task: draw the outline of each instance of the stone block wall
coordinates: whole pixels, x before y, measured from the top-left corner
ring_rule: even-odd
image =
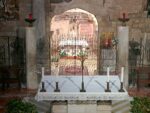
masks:
[[[36,19],[36,21],[34,25],[36,29],[37,47],[38,52],[37,55],[37,64],[39,68],[42,66],[49,66],[49,58],[50,60],[49,49],[50,47],[49,42],[51,34],[50,33],[50,26],[51,18],[55,15],[57,15],[74,8],[79,8],[94,14],[98,22],[99,32],[99,36],[102,31],[108,31],[106,32],[112,31],[116,33],[117,26],[121,25],[121,24],[118,20],[118,18],[121,12],[128,12],[130,20],[127,24],[129,26],[130,32],[130,37],[128,38],[139,38],[144,36],[144,32],[150,33],[150,20],[147,16],[147,12],[144,12],[145,2],[145,0],[132,0],[128,1],[122,0],[73,0],[70,2],[64,2],[56,4],[51,4],[51,7],[50,5],[50,1],[48,0],[33,0],[33,6],[31,5],[31,1],[29,0],[20,0],[19,5],[19,12],[20,14],[19,21],[15,22],[0,22],[1,27],[0,30],[0,34],[7,35],[9,32],[14,33],[16,32],[16,27],[18,26],[23,30],[22,28],[26,27],[27,25],[24,20],[32,10],[33,14],[33,15]],[[42,43],[45,45],[41,47],[43,51],[39,51],[39,47],[38,46]]]

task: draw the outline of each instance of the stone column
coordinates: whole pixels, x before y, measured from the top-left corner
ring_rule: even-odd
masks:
[[[49,23],[47,23],[48,25],[46,25],[46,16],[45,2],[47,2],[47,0],[32,0],[33,2],[33,16],[36,20],[34,24],[35,28],[36,28],[35,30],[35,34],[37,41],[37,62],[38,66],[37,69],[40,69],[42,67],[47,67],[49,63],[49,45],[48,47],[49,43],[48,38],[49,38],[46,34],[46,28],[47,26],[48,28]]]
[[[129,69],[128,64],[128,55],[129,47],[128,49],[129,45],[128,47],[129,43],[128,45],[129,41],[129,28],[125,26],[119,26],[118,29],[118,35],[117,33],[118,41],[118,58],[119,66],[118,64],[120,71],[122,66],[125,67],[124,71],[125,69],[124,76],[124,85],[127,89],[128,87],[128,67]]]
[[[102,53],[100,52],[100,36],[101,36],[101,29],[100,29],[101,28],[101,25],[100,25],[101,22],[100,19],[98,19],[98,17],[97,17],[97,21],[98,21],[98,33],[97,33],[97,74],[99,75],[101,70],[101,60],[100,61],[101,57],[100,57],[100,53]],[[100,18],[100,17],[99,18]]]
[[[36,71],[36,41],[35,32],[35,28],[33,27],[27,27],[26,30],[26,66],[27,86],[28,89],[36,89],[38,87],[37,78],[37,74],[35,73]]]
[[[35,32],[35,36],[36,34],[37,39],[44,38],[45,38],[45,33],[46,35],[45,31],[46,33],[45,26],[46,26],[45,21],[45,0],[33,0],[33,10],[32,8],[33,12],[34,19],[35,18],[36,18],[36,22],[34,24],[35,28],[36,26]]]

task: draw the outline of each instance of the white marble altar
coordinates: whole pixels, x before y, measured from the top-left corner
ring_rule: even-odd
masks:
[[[44,101],[42,100],[51,101],[52,103],[51,112],[54,113],[111,113],[112,108],[111,105],[111,100],[123,100],[128,99],[128,92],[123,87],[124,91],[125,92],[119,92],[120,86],[120,78],[116,75],[109,75],[109,78],[105,75],[87,76],[83,76],[84,85],[86,92],[80,92],[82,80],[82,76],[81,75],[75,76],[71,75],[65,76],[59,75],[59,77],[57,76],[48,75],[44,75],[44,68],[42,68],[42,77],[37,94],[35,98],[39,101]],[[105,92],[105,91],[107,87],[108,79],[109,79],[109,88],[112,92]],[[60,92],[55,92],[57,81]]]
[[[80,92],[82,76],[59,76],[59,78],[58,80],[56,76],[43,76],[41,82],[45,82],[44,83],[46,92],[40,92],[41,88],[41,83],[40,84],[38,92],[36,96],[36,98],[38,101],[43,100],[49,100],[53,101],[53,100],[57,101],[74,100],[79,100],[83,101],[90,100],[96,100],[94,101],[101,100],[123,100],[128,98],[128,92],[124,89],[125,92],[121,92],[117,91],[120,89],[120,80],[118,76],[116,75],[112,76],[111,75],[109,79],[110,81],[110,88],[111,92],[105,92],[107,80],[107,76],[102,75],[98,75],[96,76],[84,76],[84,83],[86,91],[87,92]],[[54,92],[55,88],[55,84],[57,80],[59,82],[59,86],[60,92]]]

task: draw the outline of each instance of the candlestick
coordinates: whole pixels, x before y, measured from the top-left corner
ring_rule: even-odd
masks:
[[[60,92],[59,86],[59,82],[56,82],[55,88],[56,87],[54,91],[55,92]]]
[[[123,82],[124,72],[124,67],[122,67],[121,70],[121,82]]]
[[[107,82],[109,82],[110,78],[109,72],[110,70],[108,66],[107,69]]]
[[[107,82],[107,86],[105,90],[105,92],[111,92],[109,84],[109,82]]]
[[[44,81],[43,83],[42,81],[42,87],[40,91],[41,92],[46,92],[45,85]]]
[[[25,17],[25,21],[29,23],[29,27],[32,27],[34,22],[35,22],[36,19],[34,19],[31,12],[26,19]]]
[[[123,88],[123,81],[122,83],[121,81],[120,86],[119,92],[125,92]]]
[[[44,67],[42,67],[42,78],[44,75]]]

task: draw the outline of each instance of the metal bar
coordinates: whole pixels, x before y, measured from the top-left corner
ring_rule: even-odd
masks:
[[[11,60],[10,53],[10,37],[8,37],[8,63],[10,67],[11,62],[9,61]]]

